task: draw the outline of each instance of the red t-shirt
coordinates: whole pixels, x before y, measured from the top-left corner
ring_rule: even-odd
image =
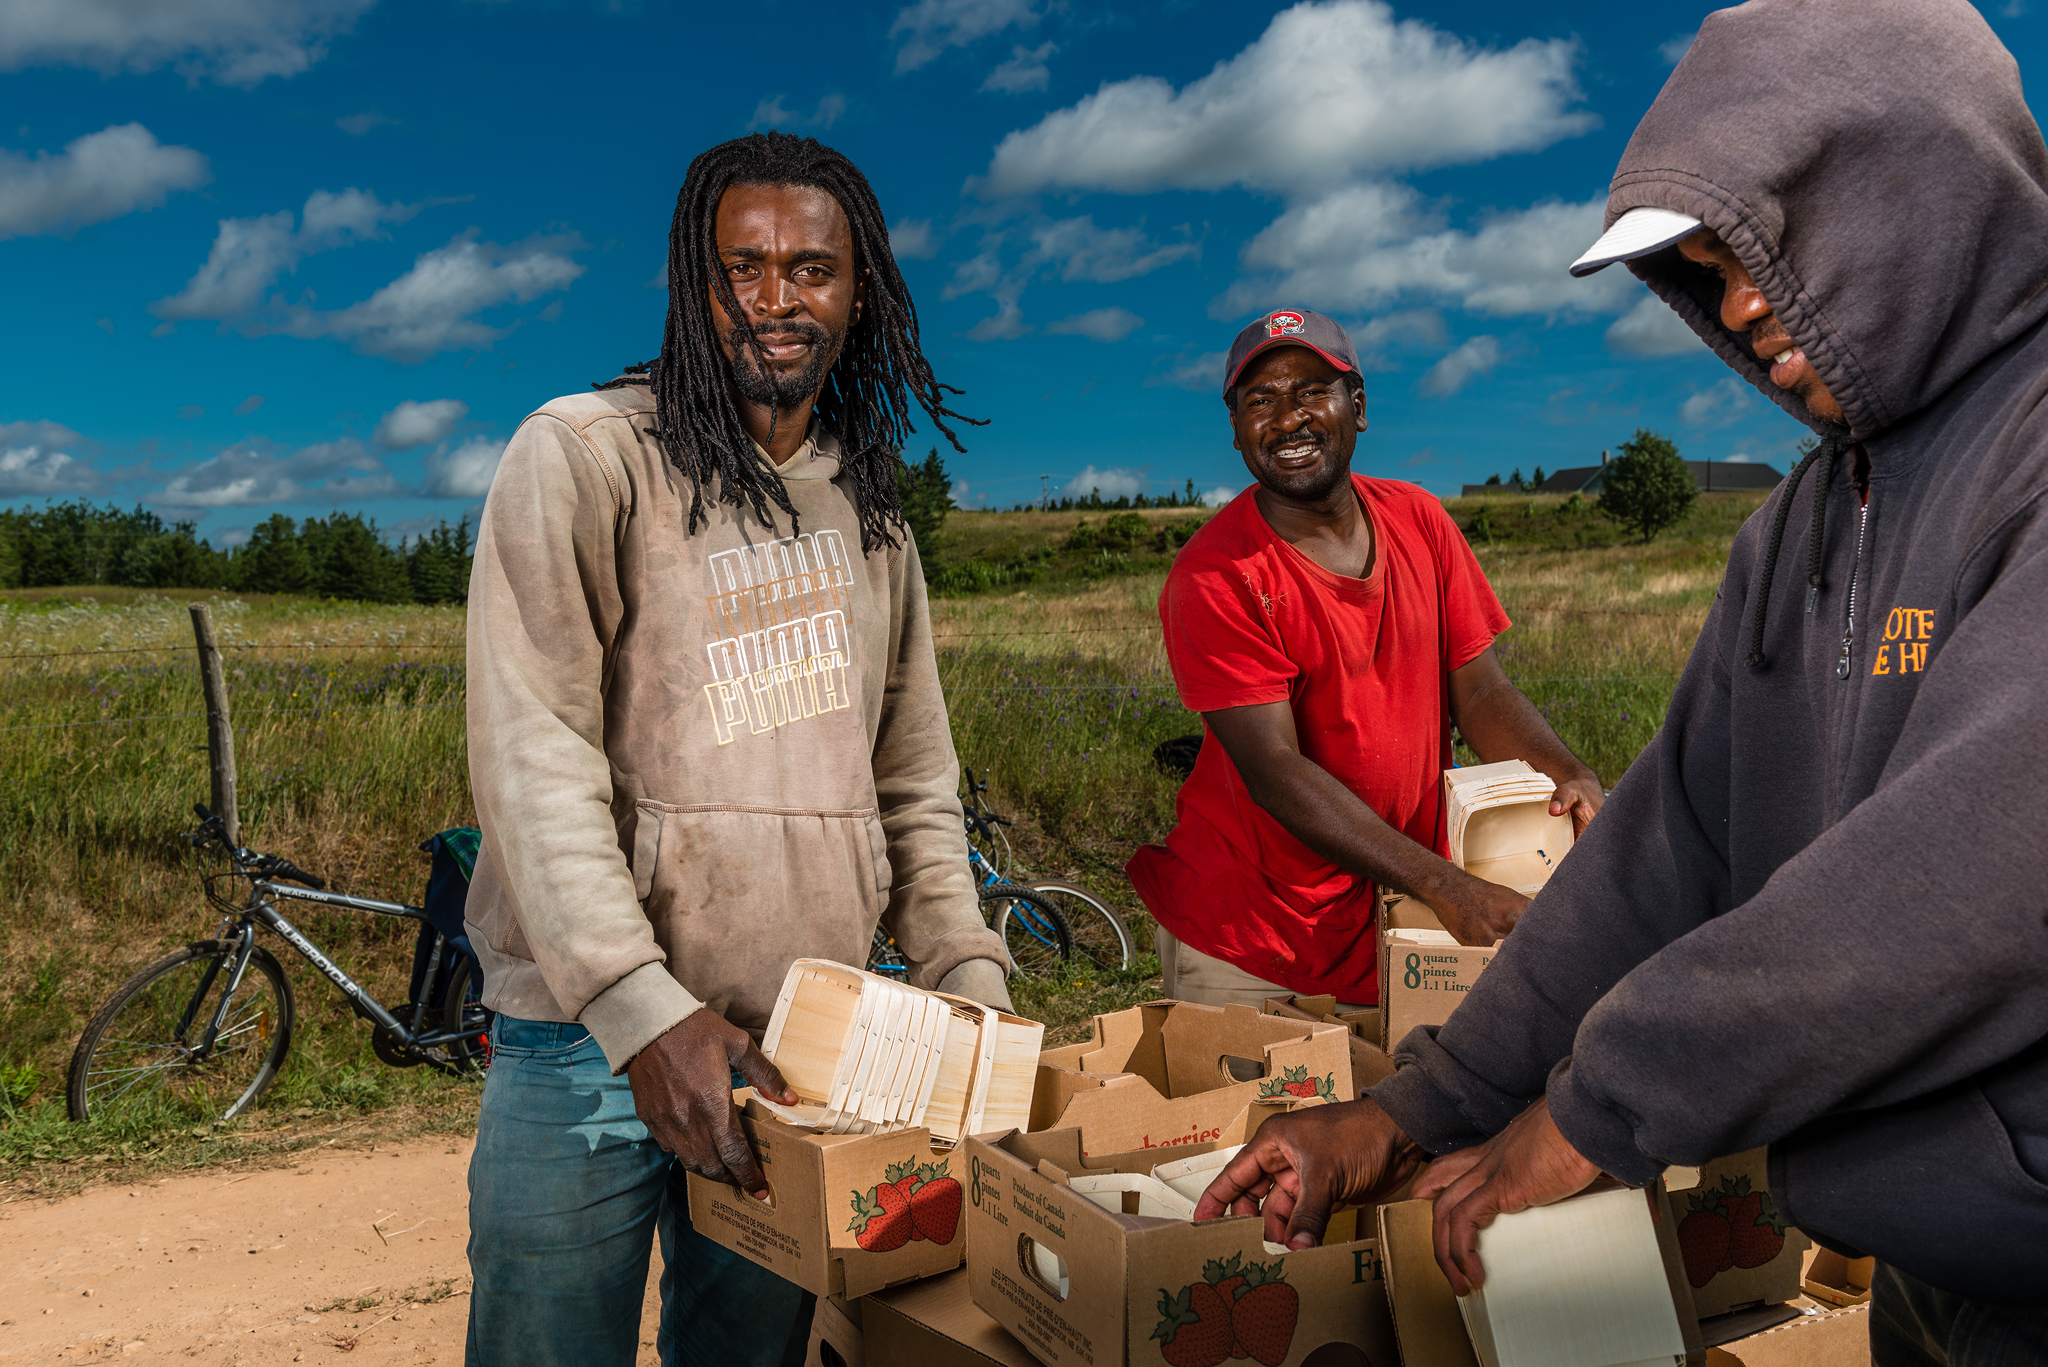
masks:
[[[1302,754],[1333,775],[1393,827],[1442,856],[1448,852],[1439,774],[1452,762],[1447,675],[1482,653],[1509,623],[1468,544],[1436,498],[1409,483],[1352,476],[1376,535],[1375,563],[1365,579],[1338,576],[1316,564],[1271,530],[1249,489],[1206,524],[1177,555],[1159,603],[1166,647],[1181,698],[1195,712],[1285,701],[1291,704]],[[1178,823],[1163,846],[1142,846],[1126,869],[1145,904],[1171,933],[1196,949],[1296,992],[1370,1004],[1378,1000],[1373,885],[1314,854],[1253,801],[1223,746],[1210,737],[1177,800]]]

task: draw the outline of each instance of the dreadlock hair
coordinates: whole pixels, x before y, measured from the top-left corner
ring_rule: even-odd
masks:
[[[856,268],[866,280],[865,308],[850,327],[817,401],[817,416],[842,442],[842,469],[849,477],[864,553],[899,545],[896,531],[905,525],[896,484],[902,448],[911,429],[908,398],[913,398],[957,452],[965,449],[945,420],[986,425],[947,408],[944,395],[965,392],[938,382],[920,347],[917,313],[890,248],[885,219],[867,179],[844,155],[809,138],[769,131],[735,139],[705,151],[691,162],[677,201],[668,247],[669,306],[660,357],[598,388],[647,383],[656,399],[656,432],[670,461],[691,480],[690,534],[708,517],[705,485],[716,475],[715,501],[750,510],[766,524],[771,501],[796,523],[796,514],[775,465],[758,455],[729,390],[730,370],[706,286],[710,286],[765,373],[762,343],[745,329],[744,313],[718,258],[714,217],[723,194],[735,185],[802,186],[824,190],[838,202],[852,229]]]

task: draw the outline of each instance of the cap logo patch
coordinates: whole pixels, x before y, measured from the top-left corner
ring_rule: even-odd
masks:
[[[1305,327],[1305,321],[1301,314],[1289,311],[1281,311],[1270,314],[1267,321],[1269,337],[1301,334]]]

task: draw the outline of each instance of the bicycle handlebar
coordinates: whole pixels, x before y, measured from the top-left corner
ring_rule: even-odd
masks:
[[[250,850],[233,846],[227,837],[223,818],[202,804],[194,804],[193,811],[202,824],[191,834],[195,845],[203,845],[208,839],[217,839],[228,848],[238,871],[254,876],[287,880],[317,890],[326,887],[325,880],[303,870],[282,856],[257,854]]]

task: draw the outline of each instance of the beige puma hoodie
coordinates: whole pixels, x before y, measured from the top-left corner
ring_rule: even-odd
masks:
[[[466,909],[470,935],[485,972],[485,1005],[514,1017],[585,1024],[618,1073],[644,1045],[703,1005],[760,1036],[791,960],[816,956],[860,965],[879,921],[894,935],[926,988],[970,958],[1007,963],[1000,940],[982,921],[968,869],[954,750],[937,672],[922,574],[914,544],[865,556],[834,438],[819,431],[780,469],[800,524],[767,526],[725,504],[710,504],[710,524],[686,534],[690,491],[653,434],[654,402],[645,387],[626,387],[555,399],[524,421],[503,455],[483,513],[468,602],[468,719],[470,769],[483,840]]]

